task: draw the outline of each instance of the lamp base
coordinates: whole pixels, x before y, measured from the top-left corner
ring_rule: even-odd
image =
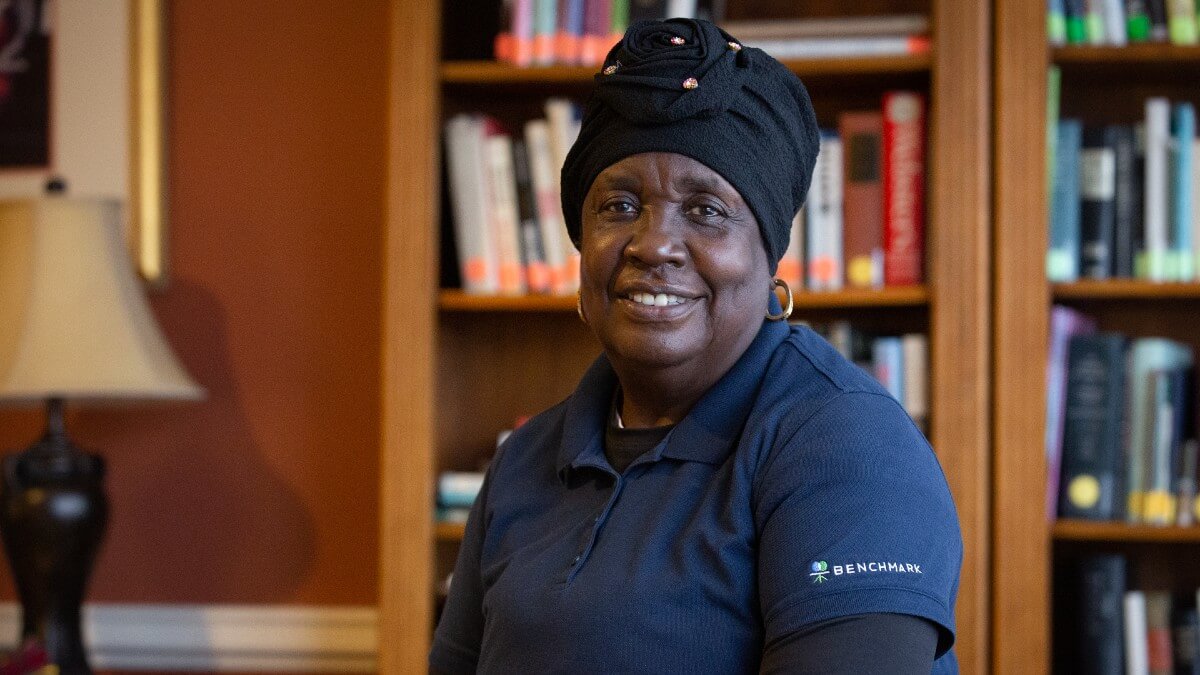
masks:
[[[22,641],[33,637],[44,645],[50,660],[65,675],[90,674],[81,635],[81,607],[84,591],[106,527],[108,506],[103,488],[104,460],[73,445],[65,432],[60,398],[49,401],[48,429],[42,439],[22,452],[3,457],[3,480],[0,484],[0,534],[13,574],[22,609]]]

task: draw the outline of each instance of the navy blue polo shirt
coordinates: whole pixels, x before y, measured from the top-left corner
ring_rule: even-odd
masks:
[[[782,638],[806,625],[843,616],[871,613],[899,613],[923,617],[940,627],[935,672],[958,672],[953,655],[954,609],[962,552],[958,522],[946,481],[930,447],[899,404],[878,383],[807,328],[767,321],[744,355],[655,448],[618,475],[607,462],[602,444],[617,378],[606,358],[597,358],[571,397],[514,431],[497,454],[469,520],[446,605],[429,660],[440,672],[703,673],[751,673]]]

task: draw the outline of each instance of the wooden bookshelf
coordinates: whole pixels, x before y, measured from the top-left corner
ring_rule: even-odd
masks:
[[[448,61],[443,63],[440,70],[441,80],[444,84],[466,85],[529,84],[578,85],[591,83],[598,69],[590,66],[551,66],[522,68],[493,61]],[[791,70],[803,78],[836,75],[852,75],[912,74],[928,72],[932,64],[931,53],[875,57],[800,59],[783,61]]]
[[[925,286],[883,287],[877,290],[850,290],[817,293],[800,291],[794,294],[796,310],[815,309],[842,309],[880,307],[918,307],[928,304],[929,292]],[[576,312],[576,299],[575,295],[565,296],[539,295],[508,296],[472,295],[459,290],[445,289],[439,292],[438,305],[443,312]]]
[[[600,347],[574,315],[574,298],[476,298],[437,288],[441,224],[438,156],[442,118],[457,111],[488,110],[510,124],[530,118],[548,95],[586,96],[595,68],[519,69],[484,61],[439,60],[442,14],[458,12],[448,2],[416,3],[393,0],[391,34],[395,50],[392,66],[385,306],[384,427],[381,504],[380,624],[390,638],[380,643],[380,672],[423,672],[429,643],[432,589],[443,576],[460,533],[434,521],[432,487],[437,470],[473,466],[474,453],[494,443],[495,431],[518,415],[546,407],[567,394]],[[840,111],[878,108],[880,95],[888,89],[917,89],[929,95],[925,287],[797,295],[797,309],[833,315],[883,330],[920,330],[930,335],[930,435],[955,498],[966,546],[957,606],[957,655],[964,672],[987,672],[992,619],[988,577],[991,550],[989,389],[991,192],[990,23],[988,4],[953,0],[903,0],[897,3],[871,1],[853,9],[858,12],[924,12],[936,29],[932,53],[900,57],[790,61],[789,67],[807,81],[822,124],[832,125]],[[752,19],[767,16],[827,16],[845,11],[841,4],[823,0],[730,0],[729,18]],[[482,41],[474,48],[453,53],[487,53]]]
[[[1052,536],[1055,541],[1111,542],[1180,543],[1200,544],[1200,526],[1187,527],[1143,525],[1120,522],[1086,521],[1082,520],[1059,520],[1053,524]]]
[[[463,538],[465,531],[465,523],[449,522],[439,522],[435,523],[435,535],[437,540],[441,542],[460,542]]]
[[[1200,46],[1185,46],[1157,43],[1130,44],[1122,47],[1108,46],[1068,46],[1053,48],[1050,57],[1052,62],[1065,67],[1083,66],[1088,67],[1102,67],[1108,65],[1135,64],[1154,67],[1163,65],[1186,66],[1200,66]]]

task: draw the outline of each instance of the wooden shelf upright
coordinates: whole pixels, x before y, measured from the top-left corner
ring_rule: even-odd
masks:
[[[432,621],[433,589],[452,560],[459,529],[433,524],[432,484],[439,468],[465,468],[514,416],[543,409],[567,394],[599,347],[573,314],[573,298],[476,299],[438,289],[441,121],[463,110],[488,110],[509,121],[527,119],[543,98],[554,95],[586,96],[590,76],[587,69],[558,68],[519,70],[476,60],[444,60],[442,23],[457,10],[452,2],[415,3],[393,0],[391,27],[392,39],[390,133],[383,374],[380,593],[380,672],[424,672]],[[869,1],[852,7],[828,0],[729,0],[728,18],[829,16],[842,12],[914,12],[928,15],[935,30],[931,54],[909,57],[789,62],[809,86],[822,124],[832,126],[839,111],[878,108],[879,96],[888,89],[919,89],[929,95],[928,202],[925,287],[873,292],[799,296],[799,312],[927,331],[930,338],[931,438],[954,494],[963,530],[965,553],[957,610],[957,653],[964,672],[987,672],[992,601],[988,595],[991,539],[990,351],[991,123],[991,46],[989,4],[948,0]]]

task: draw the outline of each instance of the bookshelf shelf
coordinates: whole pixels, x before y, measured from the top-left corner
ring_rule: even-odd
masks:
[[[1200,67],[1200,46],[1185,46],[1165,44],[1138,44],[1120,47],[1108,46],[1072,46],[1053,48],[1051,52],[1051,61],[1062,66],[1081,66],[1090,67],[1107,65],[1146,64],[1169,64]]]
[[[1052,538],[1057,541],[1106,542],[1186,543],[1200,543],[1200,526],[1188,527],[1137,525],[1120,522],[1086,521],[1077,520],[1060,520],[1053,525]]]
[[[521,68],[498,62],[482,60],[445,61],[441,67],[441,81],[445,84],[466,85],[522,84],[564,85],[568,84],[589,85],[598,68],[589,66],[552,66]],[[932,59],[930,53],[880,57],[826,58],[783,61],[792,71],[803,78],[835,75],[924,73],[930,71]]]
[[[799,292],[795,294],[795,310],[814,309],[840,309],[878,307],[919,307],[929,303],[929,292],[925,286],[902,286],[871,290],[852,290],[822,293]],[[483,296],[467,294],[459,290],[441,290],[438,305],[443,312],[575,312],[575,295],[565,296]]]
[[[1052,296],[1057,300],[1144,300],[1167,299],[1187,299],[1200,300],[1200,283],[1159,283],[1140,280],[1123,280],[1083,281],[1051,285]]]
[[[440,542],[461,542],[464,536],[465,530],[465,523],[445,522],[435,522],[435,537]]]

